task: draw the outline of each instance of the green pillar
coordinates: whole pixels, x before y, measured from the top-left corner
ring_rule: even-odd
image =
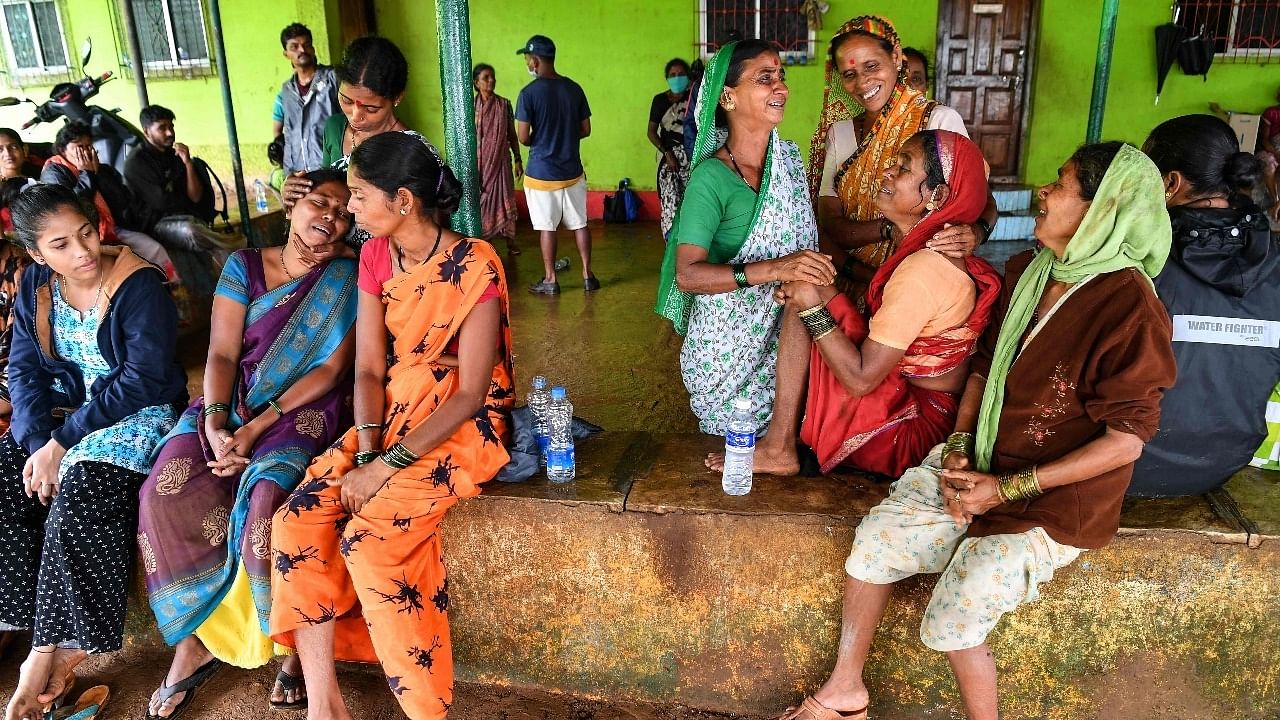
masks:
[[[1100,141],[1105,110],[1106,98],[1114,44],[1115,29],[1119,0],[1104,0],[1098,43],[1086,139],[1086,143],[1095,143]]]
[[[468,0],[436,0],[436,16],[439,45],[441,81],[444,109],[444,141],[448,164],[464,188],[459,210],[452,218],[453,229],[467,236],[478,237],[482,231],[479,207],[479,175],[477,161],[473,90],[470,73],[472,64],[469,31]]]

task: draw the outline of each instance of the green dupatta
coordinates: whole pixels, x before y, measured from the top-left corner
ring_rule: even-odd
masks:
[[[726,141],[725,131],[716,127],[715,117],[720,97],[723,91],[732,55],[737,44],[735,40],[722,46],[708,63],[694,106],[694,115],[697,121],[697,132],[692,156],[689,161],[690,173],[703,161],[713,156]],[[661,269],[655,312],[671,321],[676,332],[683,336],[687,332],[691,308],[693,301],[692,295],[679,289],[676,284],[676,249],[679,244],[678,238],[671,237],[667,245]],[[765,161],[761,184],[753,214],[753,226],[744,237],[743,244],[754,229],[754,221],[759,218],[768,190],[772,164],[773,147],[777,134],[775,129]]]
[[[1059,260],[1047,247],[1040,249],[1014,289],[1007,313],[1001,326],[982,401],[976,437],[976,465],[981,472],[989,472],[1005,394],[1006,381],[1021,341],[1050,278],[1062,282],[1075,283],[1091,276],[1131,268],[1139,269],[1149,280],[1159,273],[1166,261],[1172,242],[1171,224],[1164,202],[1162,177],[1153,162],[1138,149],[1125,143],[1113,159],[1094,198],[1079,227]]]

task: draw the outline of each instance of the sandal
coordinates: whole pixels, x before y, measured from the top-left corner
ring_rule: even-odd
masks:
[[[149,709],[145,716],[147,720],[175,720],[187,709],[194,698],[197,690],[223,667],[224,663],[215,657],[199,668],[188,677],[172,685],[163,685],[158,692],[162,705],[178,693],[185,692],[185,696],[179,704],[174,708],[172,713],[166,716],[152,714]]]
[[[64,716],[60,714],[53,716],[58,720],[95,720],[106,705],[110,696],[110,689],[104,685],[99,685],[91,688],[82,693],[69,714]]]
[[[826,707],[811,695],[804,698],[798,707],[790,708],[777,720],[867,720],[868,706],[858,710],[842,712]]]
[[[77,678],[74,671],[68,670],[64,676],[64,685],[62,690],[52,701],[45,710],[45,717],[48,718],[57,710],[67,704],[70,694],[74,688]]]
[[[286,693],[300,689],[305,689],[305,677],[291,675],[282,669],[276,674],[275,683]],[[308,708],[308,700],[305,696],[293,702],[286,702],[268,701],[272,709],[283,711],[302,710]]]

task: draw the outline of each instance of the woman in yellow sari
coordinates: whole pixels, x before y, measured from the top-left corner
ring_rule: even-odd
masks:
[[[389,685],[407,716],[415,720],[444,718],[452,701],[452,657],[446,613],[449,597],[438,527],[446,511],[461,499],[475,496],[509,459],[504,444],[514,392],[511,368],[507,284],[500,259],[489,243],[461,236],[433,222],[435,211],[455,211],[462,187],[424,142],[402,133],[386,133],[365,140],[352,154],[349,182],[355,219],[375,236],[362,247],[356,329],[355,426],[312,464],[299,487],[274,518],[271,632],[276,641],[296,648],[303,664],[310,717],[342,720],[350,717],[338,688],[334,660],[381,663]]]
[[[885,171],[895,164],[906,141],[921,130],[943,129],[969,136],[959,112],[931,101],[909,85],[901,40],[889,20],[876,16],[858,16],[843,24],[829,42],[823,109],[811,145],[809,169],[810,191],[816,202],[821,250],[833,257],[841,275],[843,288],[861,304],[868,282],[879,265],[895,251],[902,238],[899,230],[883,218],[876,204]],[[927,243],[925,247],[956,259],[972,255],[975,248],[989,237],[998,216],[994,198],[989,196],[983,213],[975,223],[943,226]]]

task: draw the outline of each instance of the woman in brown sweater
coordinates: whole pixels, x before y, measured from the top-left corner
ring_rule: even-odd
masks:
[[[865,719],[869,696],[862,680],[863,664],[895,582],[918,573],[942,573],[922,621],[921,640],[930,648],[947,653],[970,720],[995,720],[998,708],[996,666],[985,639],[1003,614],[1038,597],[1038,586],[1085,551],[1107,545],[1118,529],[1121,503],[1136,459],[1158,428],[1160,396],[1175,380],[1170,321],[1150,283],[1166,261],[1171,237],[1160,175],[1154,164],[1135,148],[1115,142],[1081,147],[1060,169],[1058,180],[1042,188],[1035,235],[1044,247],[1010,259],[997,315],[1003,322],[990,328],[975,359],[958,414],[956,433],[892,486],[891,494],[860,523],[848,561],[841,641],[831,679],[783,717],[798,720]]]

